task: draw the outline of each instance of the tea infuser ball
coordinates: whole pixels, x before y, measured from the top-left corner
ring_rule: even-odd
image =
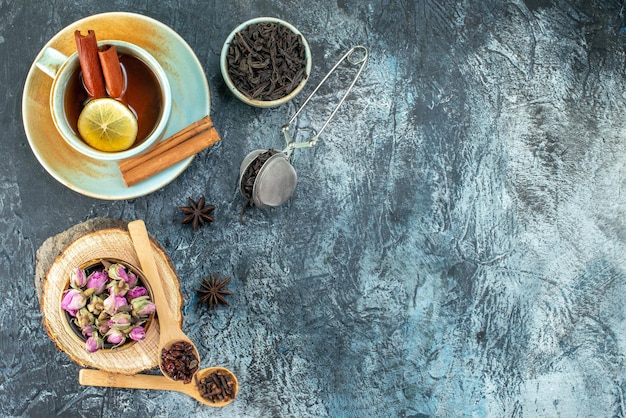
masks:
[[[266,160],[257,173],[252,190],[251,196],[243,195],[249,198],[254,205],[260,208],[276,207],[281,205],[289,199],[294,193],[297,182],[297,175],[295,170],[289,162],[286,154],[282,152],[278,152]],[[260,154],[268,150],[255,150],[248,154],[242,163],[240,169],[240,184],[245,173],[248,168]]]
[[[282,128],[286,143],[286,148],[282,151],[258,149],[249,153],[244,159],[240,166],[239,188],[243,196],[247,198],[249,203],[261,208],[276,207],[282,205],[293,195],[297,182],[297,174],[289,160],[293,151],[298,148],[310,148],[316,144],[320,135],[333,117],[355,84],[365,65],[368,57],[368,50],[363,46],[355,46],[348,51],[330,70],[287,123]],[[290,132],[290,125],[328,78],[345,59],[351,64],[360,66],[354,78],[342,97],[322,127],[308,142],[296,142]],[[253,164],[260,161],[261,156],[266,157],[266,152],[272,155],[259,165]],[[249,183],[253,179],[251,191]],[[357,51],[356,58],[351,55]]]

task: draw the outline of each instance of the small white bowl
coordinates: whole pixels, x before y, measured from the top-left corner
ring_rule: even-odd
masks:
[[[245,103],[253,106],[266,108],[278,106],[287,102],[294,98],[304,87],[310,75],[312,63],[310,47],[302,33],[291,24],[281,19],[270,17],[259,17],[247,21],[239,25],[230,33],[225,42],[222,49],[220,59],[220,66],[222,75],[225,82],[230,91],[239,99]],[[276,100],[267,101],[252,99],[248,97],[237,89],[230,77],[227,66],[227,56],[230,45],[236,34],[251,25],[261,23],[268,23],[270,22],[277,23],[287,28],[296,35],[300,35],[303,46],[305,50],[306,64],[305,70],[306,76],[292,92],[281,98]]]

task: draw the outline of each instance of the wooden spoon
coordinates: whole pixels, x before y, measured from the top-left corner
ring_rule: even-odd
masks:
[[[128,223],[128,229],[144,275],[148,280],[153,292],[159,323],[159,345],[158,349],[159,357],[159,366],[164,375],[170,380],[175,381],[168,373],[164,367],[161,354],[163,349],[168,350],[174,343],[183,341],[191,345],[198,364],[189,364],[190,368],[197,368],[200,362],[200,357],[197,349],[195,345],[184,333],[168,307],[168,302],[163,289],[163,283],[156,265],[150,240],[143,220],[137,220]]]
[[[236,376],[230,370],[220,367],[210,367],[199,371],[196,376],[200,379],[205,376],[215,371],[224,371],[232,376],[235,384],[233,390],[234,398],[223,401],[213,402],[208,399],[203,398],[196,384],[191,385],[183,383],[179,381],[173,381],[163,376],[157,375],[148,375],[144,374],[128,375],[103,371],[104,370],[84,369],[79,370],[79,383],[84,386],[94,386],[120,388],[167,390],[176,391],[187,394],[205,405],[216,407],[222,407],[231,403],[237,395],[239,386]]]

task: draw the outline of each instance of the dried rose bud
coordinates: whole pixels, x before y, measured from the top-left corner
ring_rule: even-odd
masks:
[[[107,271],[109,275],[112,279],[117,280],[121,279],[126,276],[126,268],[122,264],[114,263],[115,264],[111,264],[108,268]]]
[[[131,325],[131,319],[130,314],[124,312],[118,313],[112,316],[109,320],[108,324],[111,329],[116,329],[122,331],[128,329]]]
[[[95,289],[95,294],[101,294],[105,290],[108,279],[108,275],[105,269],[104,271],[97,271],[91,274],[88,279],[86,285],[88,289],[92,288]]]
[[[77,268],[74,269],[70,271],[70,286],[76,289],[79,289],[85,286],[87,279],[86,275],[83,269]]]
[[[92,324],[95,323],[95,319],[94,315],[90,313],[86,307],[83,307],[77,311],[75,320],[74,320],[77,326],[82,329],[84,327]]]
[[[132,314],[137,317],[148,316],[155,312],[156,308],[155,304],[149,300],[149,296],[145,295],[140,297],[136,298],[131,301]]]
[[[109,318],[105,318],[107,319],[98,319],[95,324],[99,333],[103,335],[105,335],[110,329],[109,322]]]
[[[131,329],[129,336],[132,340],[139,341],[143,340],[145,338],[146,334],[145,328],[142,326],[136,326]]]
[[[147,290],[145,287],[141,286],[136,286],[130,289],[129,289],[125,296],[126,296],[127,300],[131,301],[136,298],[147,295]]]
[[[107,289],[110,291],[108,292],[112,294],[114,293],[118,295],[123,296],[126,294],[129,289],[129,285],[126,281],[119,279],[121,280],[114,280],[110,281],[107,285]]]
[[[136,275],[133,273],[129,271],[127,274],[127,279],[125,280],[128,284],[130,288],[134,288],[138,283],[138,279]]]
[[[87,301],[87,299],[84,294],[80,290],[74,289],[68,289],[64,294],[61,304],[61,307],[65,310],[69,312],[75,316],[76,311],[84,307]]]
[[[111,265],[108,269],[109,276],[115,280],[122,280],[127,283],[130,287],[134,287],[137,282],[137,277],[132,272],[128,272],[125,267],[121,264],[115,264]]]
[[[91,336],[87,339],[85,343],[86,351],[90,353],[93,353],[97,351],[101,348],[103,347],[103,341],[101,337],[99,336],[97,332],[93,332]]]
[[[82,335],[87,336],[85,337],[90,337],[96,329],[94,325],[93,324],[89,324],[84,327],[81,330]]]
[[[107,339],[107,343],[108,342],[117,346],[122,344],[125,342],[126,338],[125,334],[121,331],[116,329],[111,329],[106,335]]]
[[[96,295],[95,295],[93,296],[92,296],[87,305],[88,310],[95,315],[100,315],[103,310],[104,310],[104,300],[100,297]]]
[[[122,296],[118,295],[112,292],[103,302],[104,311],[108,313],[109,315],[113,315],[121,311],[128,311],[129,307],[126,299]]]

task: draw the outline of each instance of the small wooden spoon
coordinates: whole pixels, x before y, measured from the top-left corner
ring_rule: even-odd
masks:
[[[231,403],[237,395],[239,386],[236,376],[230,370],[220,367],[210,367],[199,371],[196,376],[200,379],[205,376],[215,371],[225,371],[231,375],[235,383],[233,391],[234,395],[232,399],[216,402],[203,398],[196,384],[191,385],[185,384],[179,381],[173,381],[163,376],[157,375],[148,375],[144,374],[128,375],[103,371],[104,370],[84,369],[79,370],[79,383],[84,386],[94,386],[118,388],[165,390],[177,391],[188,395],[202,403],[214,407],[222,407]]]
[[[148,280],[153,292],[159,323],[159,345],[158,349],[159,357],[159,366],[165,377],[173,381],[177,381],[169,376],[163,365],[161,354],[163,349],[168,350],[173,343],[183,341],[191,345],[199,365],[200,361],[200,357],[197,349],[195,345],[184,333],[168,307],[168,302],[163,289],[163,283],[156,265],[149,237],[143,220],[138,220],[128,223],[128,229],[144,275]]]

